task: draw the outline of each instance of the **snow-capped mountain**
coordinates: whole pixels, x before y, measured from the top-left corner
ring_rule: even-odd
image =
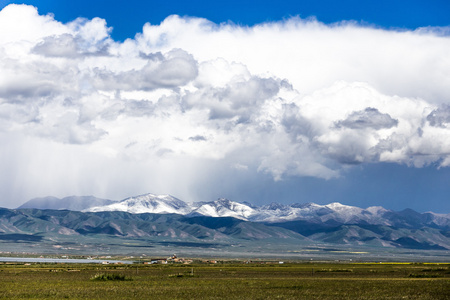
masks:
[[[326,222],[332,220],[343,224],[365,221],[369,223],[382,224],[384,221],[381,215],[388,211],[380,207],[371,207],[364,209],[358,207],[343,205],[337,202],[326,205],[320,205],[313,203],[284,205],[277,203],[272,203],[255,209],[253,214],[249,216],[248,220],[263,222],[274,222],[300,220],[299,219],[318,222]]]
[[[30,200],[19,208],[67,209],[88,212],[115,211],[121,211],[135,214],[146,213],[166,214],[170,213],[191,216],[232,217],[246,221],[272,223],[291,222],[300,220],[316,224],[364,224],[388,226],[399,226],[411,228],[417,228],[423,225],[439,228],[450,228],[450,214],[419,213],[409,209],[400,212],[396,212],[379,207],[370,207],[365,209],[353,206],[344,205],[337,202],[325,205],[321,205],[313,203],[297,203],[288,205],[277,203],[273,203],[262,206],[256,206],[246,203],[241,203],[225,199],[219,199],[215,201],[187,203],[170,195],[163,195],[146,194],[117,201],[105,200],[92,197],[70,197],[59,199],[50,197]]]
[[[119,202],[104,206],[97,206],[84,209],[83,211],[93,212],[106,211],[122,211],[136,214],[139,213],[150,213],[165,214],[172,213],[185,215],[192,211],[192,209],[188,204],[181,200],[169,195],[163,195],[145,194],[139,196],[127,198]]]

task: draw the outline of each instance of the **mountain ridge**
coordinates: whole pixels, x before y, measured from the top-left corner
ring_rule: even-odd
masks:
[[[302,220],[306,220],[310,223],[320,223],[335,222],[339,224],[363,224],[393,226],[405,226],[412,229],[425,226],[450,230],[450,214],[438,214],[431,212],[420,213],[410,209],[399,211],[388,210],[380,206],[373,206],[366,209],[334,202],[326,205],[321,205],[313,203],[296,203],[287,205],[274,202],[261,206],[257,206],[247,203],[242,203],[222,198],[208,202],[196,202],[188,203],[170,195],[157,195],[149,193],[127,198],[118,201],[96,198],[92,196],[79,197],[75,196],[59,199],[54,197],[36,198],[29,201],[18,208],[59,209],[64,209],[87,212],[116,211],[121,211],[135,214],[144,213],[169,214],[177,214],[189,216],[231,217],[247,221],[269,223],[279,223]]]

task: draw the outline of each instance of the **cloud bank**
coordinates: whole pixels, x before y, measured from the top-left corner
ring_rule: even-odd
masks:
[[[141,33],[123,42],[112,41],[106,21],[101,19],[78,19],[64,25],[49,15],[40,15],[33,6],[9,5],[0,12],[0,27],[10,29],[0,35],[0,144],[1,190],[5,205],[14,206],[13,201],[44,195],[93,194],[117,199],[143,192],[172,193],[188,201],[200,200],[197,193],[212,176],[215,182],[231,177],[238,181],[262,172],[280,180],[293,176],[309,176],[327,179],[339,177],[344,170],[358,164],[387,162],[419,167],[435,164],[439,167],[450,166],[450,37],[446,28],[426,28],[413,31],[388,30],[348,22],[326,25],[316,20],[295,18],[248,27],[231,24],[215,24],[200,18],[169,16],[159,25],[145,24]]]

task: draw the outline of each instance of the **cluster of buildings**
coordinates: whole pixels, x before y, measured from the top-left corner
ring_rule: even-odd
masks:
[[[159,258],[151,259],[150,262],[144,262],[144,264],[163,264],[174,263],[189,264],[193,262],[193,260],[189,259],[180,258],[175,254],[173,254],[173,255],[167,258]]]

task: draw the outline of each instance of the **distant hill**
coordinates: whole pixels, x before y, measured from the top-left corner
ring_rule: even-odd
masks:
[[[91,196],[71,196],[60,199],[60,198],[53,197],[49,196],[50,197],[36,198],[32,199],[28,201],[19,207],[19,209],[24,208],[49,209],[62,210],[67,209],[65,210],[81,211],[90,207],[95,206],[101,206],[110,205],[116,202],[116,201],[98,198]]]

